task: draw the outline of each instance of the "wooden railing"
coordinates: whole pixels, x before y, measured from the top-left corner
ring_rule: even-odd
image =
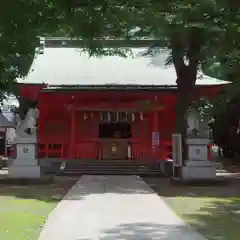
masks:
[[[86,141],[78,143],[74,146],[74,152],[73,154],[74,158],[91,159],[98,159],[99,148],[99,144],[98,142],[90,141]]]
[[[99,140],[93,139],[95,140],[87,140],[79,142],[75,144],[73,149],[70,149],[70,144],[65,142],[66,143],[44,143],[38,144],[38,158],[48,158],[57,157],[64,160],[65,159],[102,159],[102,145]],[[157,158],[159,160],[164,160],[168,158],[171,153],[171,141],[167,142],[161,142],[160,146],[153,150],[150,142],[141,142],[130,138],[129,142],[129,146],[131,146],[131,153],[128,159],[139,160],[144,160],[153,161]]]

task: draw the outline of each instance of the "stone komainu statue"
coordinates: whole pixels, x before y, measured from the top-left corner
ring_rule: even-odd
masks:
[[[17,137],[22,137],[31,135],[35,135],[36,134],[37,124],[37,120],[39,113],[38,109],[30,108],[27,113],[25,119],[21,120],[18,124],[17,128],[16,129],[16,133]]]

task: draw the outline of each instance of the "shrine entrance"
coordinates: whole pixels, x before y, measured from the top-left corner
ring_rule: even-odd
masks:
[[[126,139],[131,138],[131,123],[121,122],[114,123],[111,122],[107,123],[100,123],[99,126],[99,138],[102,139],[108,138],[121,139]]]
[[[121,115],[117,112],[115,112],[110,114],[110,118],[109,116],[105,122],[103,118],[99,125],[99,139],[101,143],[102,149],[102,160],[127,160],[129,156],[129,140],[132,136],[131,129],[131,123],[125,118],[120,119],[119,116],[114,117],[113,115]]]

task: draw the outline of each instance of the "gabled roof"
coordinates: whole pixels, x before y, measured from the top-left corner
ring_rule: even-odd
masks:
[[[84,52],[80,49],[74,48],[45,48],[43,54],[36,57],[28,75],[25,79],[19,79],[18,82],[23,83],[45,83],[51,85],[116,85],[135,85],[142,86],[146,85],[157,86],[176,86],[176,74],[173,66],[164,67],[165,62],[168,55],[168,51],[163,51],[153,57],[142,56],[143,52],[147,51],[148,47],[143,47],[141,48],[132,48],[133,57],[124,58],[117,56],[89,57],[88,53]],[[202,74],[202,76],[197,79],[197,85],[218,85],[228,83]]]

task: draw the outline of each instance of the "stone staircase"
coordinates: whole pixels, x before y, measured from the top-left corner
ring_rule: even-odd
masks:
[[[62,163],[60,170],[60,175],[103,175],[137,175],[144,176],[148,175],[155,176],[165,176],[167,175],[163,172],[158,163],[154,163],[140,162],[132,160],[75,160],[70,160],[70,161]]]

